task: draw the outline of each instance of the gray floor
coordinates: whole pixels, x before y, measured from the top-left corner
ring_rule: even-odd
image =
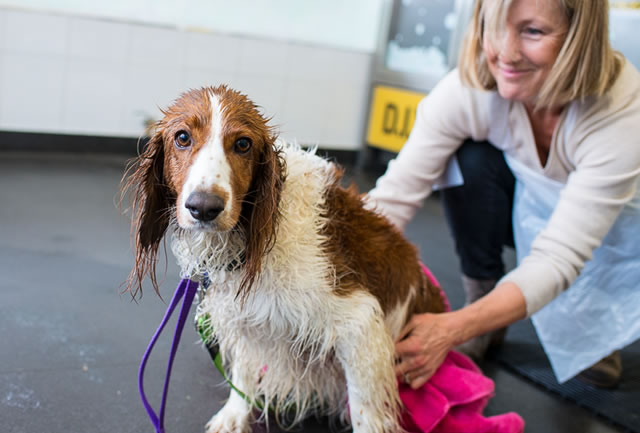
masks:
[[[167,305],[149,289],[137,304],[119,289],[132,266],[128,220],[116,208],[118,185],[124,169],[125,158],[117,156],[0,153],[0,341],[0,431],[10,433],[59,432],[123,433],[153,431],[139,398],[137,388],[137,371],[140,358]],[[496,381],[496,394],[485,412],[489,415],[515,411],[522,415],[530,433],[571,432],[581,433],[621,431],[582,409],[543,390],[490,362],[484,365],[486,373]],[[166,416],[166,431],[170,433],[201,432],[206,421],[220,406],[228,393],[191,326],[187,326],[174,368]],[[437,199],[429,200],[408,230],[408,236],[421,247],[423,258],[459,307],[460,291],[457,264]],[[148,367],[146,387],[152,401],[157,405],[169,346],[168,336],[159,342]],[[165,300],[169,299],[178,281],[176,269],[170,257],[162,294]],[[310,420],[300,430],[306,432],[326,432],[326,424]],[[366,189],[371,183],[372,177],[364,175],[357,179]]]

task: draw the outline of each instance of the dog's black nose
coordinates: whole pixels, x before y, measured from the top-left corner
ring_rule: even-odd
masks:
[[[207,222],[213,220],[223,211],[225,203],[221,197],[217,195],[198,191],[190,194],[185,203],[185,206],[193,217],[198,220]]]

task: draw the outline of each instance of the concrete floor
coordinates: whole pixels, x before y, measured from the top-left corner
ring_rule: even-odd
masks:
[[[27,153],[23,154],[0,153],[0,431],[8,433],[61,432],[121,433],[153,431],[139,398],[137,388],[137,370],[141,357],[167,306],[149,288],[138,303],[119,291],[132,265],[128,220],[116,209],[117,193],[126,158],[118,156],[76,155]],[[607,433],[620,431],[581,408],[551,394],[488,361],[483,367],[496,383],[496,394],[485,411],[487,415],[516,411],[526,420],[528,433]],[[187,326],[174,367],[166,414],[166,431],[170,433],[201,432],[206,421],[220,407],[228,392],[191,326]],[[457,261],[436,199],[430,199],[406,232],[421,248],[423,258],[449,293],[455,307],[459,306],[460,292]],[[170,341],[167,336],[158,343],[147,369],[146,390],[157,408]],[[178,283],[177,270],[171,257],[161,294],[167,301]],[[299,431],[324,432],[329,431],[326,423],[310,420]],[[364,175],[357,178],[364,191],[370,187],[373,177]],[[270,431],[281,431],[273,426]]]

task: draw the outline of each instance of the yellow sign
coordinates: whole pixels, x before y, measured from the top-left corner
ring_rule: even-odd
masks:
[[[381,85],[376,85],[373,90],[367,136],[368,145],[395,152],[399,152],[406,141],[413,126],[419,101],[424,98],[425,94]]]

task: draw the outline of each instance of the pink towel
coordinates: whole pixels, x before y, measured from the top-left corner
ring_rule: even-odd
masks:
[[[402,422],[403,428],[410,433],[521,433],[524,429],[524,420],[517,414],[512,412],[485,418],[482,413],[494,391],[494,382],[484,375],[481,371],[468,357],[452,350],[447,356],[443,363],[429,381],[419,389],[414,390],[404,383],[399,383],[400,397],[405,407]],[[435,285],[440,286],[432,273],[423,265],[424,272]],[[450,308],[446,295],[442,292],[447,312]]]
[[[443,363],[429,381],[419,389],[414,390],[404,383],[399,384],[400,397],[405,407],[402,422],[403,428],[410,433],[521,433],[524,429],[524,420],[517,414],[512,412],[486,418],[481,414],[494,390],[494,382],[483,374],[480,370],[467,356],[451,350]]]

